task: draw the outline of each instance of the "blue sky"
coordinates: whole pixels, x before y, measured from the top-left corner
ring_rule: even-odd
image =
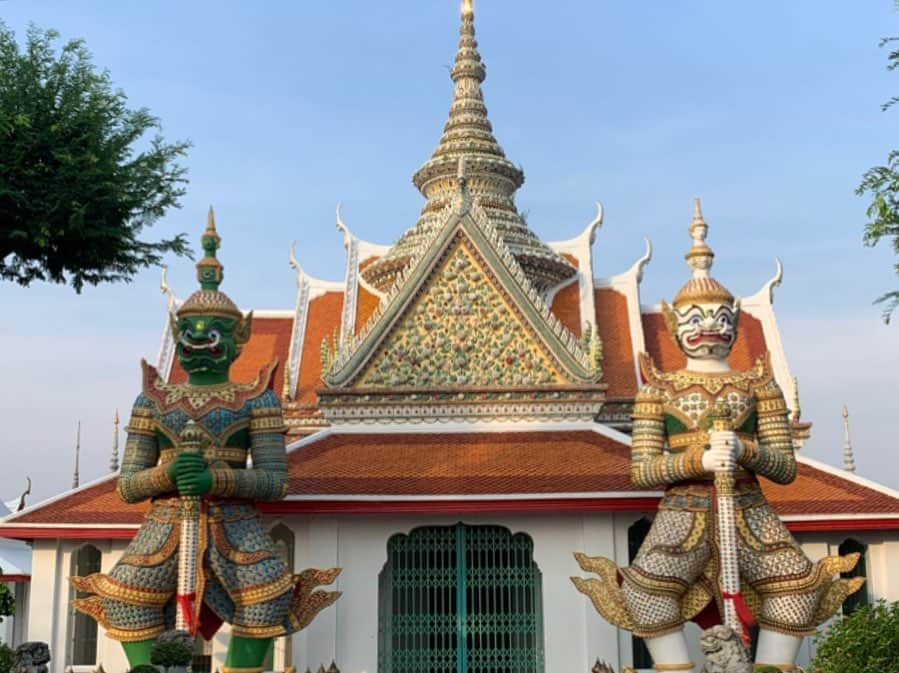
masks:
[[[688,276],[683,262],[693,195],[701,195],[716,257],[715,273],[735,294],[751,295],[774,273],[774,256],[783,258],[787,274],[774,302],[790,365],[801,381],[804,417],[816,422],[808,454],[834,464],[842,459],[842,403],[849,403],[859,473],[899,488],[894,462],[899,326],[884,326],[871,300],[896,285],[889,248],[869,249],[860,244],[865,202],[852,193],[862,173],[898,145],[899,113],[881,113],[880,104],[899,90],[899,75],[887,73],[879,38],[899,32],[899,15],[888,0],[803,0],[744,3],[481,0],[476,3],[478,37],[489,74],[484,90],[496,134],[511,160],[522,165],[528,180],[516,199],[533,229],[547,241],[574,237],[593,216],[595,199],[606,206],[606,220],[594,250],[597,276],[619,273],[642,254],[644,235],[656,245],[642,288],[644,304],[672,296]],[[346,223],[361,237],[388,244],[415,222],[422,200],[409,179],[437,145],[452,94],[448,72],[456,47],[459,3],[454,0],[138,3],[7,0],[0,4],[0,17],[22,37],[29,22],[59,30],[64,38],[81,37],[135,106],[146,106],[162,120],[167,139],[191,139],[189,189],[181,210],[172,212],[149,233],[154,238],[185,231],[197,240],[209,203],[215,205],[226,272],[225,288],[242,306],[261,308],[292,308],[295,288],[286,253],[291,239],[310,274],[336,280],[343,277],[343,247],[333,223],[334,206],[342,201]],[[0,328],[6,400],[0,411],[7,446],[0,495],[11,499],[29,473],[40,498],[69,487],[76,422],[82,420],[82,480],[102,475],[108,461],[113,413],[118,406],[124,418],[139,385],[138,358],[154,359],[165,319],[157,269],[127,285],[86,289],[80,297],[66,287],[0,285],[5,320]],[[169,281],[183,297],[194,287],[193,268],[188,260],[170,260]]]

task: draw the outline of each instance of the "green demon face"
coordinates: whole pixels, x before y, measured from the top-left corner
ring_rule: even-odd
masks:
[[[237,320],[226,316],[182,316],[177,322],[177,351],[180,363],[188,374],[206,374],[219,375],[226,374],[238,354],[238,349],[235,337],[235,330],[237,326]]]

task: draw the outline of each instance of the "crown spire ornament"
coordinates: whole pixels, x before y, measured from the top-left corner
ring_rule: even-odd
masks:
[[[688,230],[692,241],[692,246],[685,256],[686,261],[692,272],[692,277],[680,290],[675,297],[673,304],[676,309],[686,305],[705,303],[717,303],[734,304],[734,297],[725,287],[710,275],[710,270],[713,264],[715,254],[706,242],[709,228],[703,217],[700,200],[697,196],[694,200],[693,218]]]
[[[534,286],[541,292],[578,273],[572,265],[542,242],[528,227],[515,206],[514,195],[524,182],[524,172],[509,160],[493,134],[481,86],[487,77],[475,34],[473,1],[464,0],[461,9],[460,40],[450,76],[454,84],[453,99],[443,134],[433,154],[413,176],[413,182],[427,201],[418,220],[385,255],[361,272],[365,280],[381,291],[389,290],[413,257],[414,253],[436,236],[447,218],[447,211],[457,193],[457,166],[460,158],[465,158],[470,191]]]
[[[201,245],[205,254],[196,264],[197,273],[200,289],[191,294],[178,309],[177,314],[179,318],[191,315],[217,315],[242,320],[243,314],[229,297],[219,289],[223,276],[223,266],[217,258],[216,254],[221,244],[221,238],[217,232],[213,208],[210,206],[207,217],[207,225],[201,237]]]
[[[216,230],[214,212],[210,205],[207,217],[207,226],[201,238],[201,246],[204,251],[204,257],[197,262],[197,277],[203,290],[217,291],[223,277],[223,266],[217,258],[216,253],[221,243],[221,239]]]

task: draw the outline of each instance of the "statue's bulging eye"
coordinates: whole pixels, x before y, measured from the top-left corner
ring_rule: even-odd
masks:
[[[218,340],[222,337],[219,331],[215,329],[214,329],[209,332],[209,338],[213,340]]]
[[[698,316],[694,316],[690,321],[691,324],[695,325],[699,325],[701,321],[701,320]]]
[[[182,337],[187,339],[191,339],[193,338],[193,334],[192,333],[189,329],[186,329],[182,331]]]

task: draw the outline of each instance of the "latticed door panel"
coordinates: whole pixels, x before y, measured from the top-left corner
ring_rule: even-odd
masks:
[[[533,546],[529,537],[522,534],[511,536],[508,530],[498,527],[469,527],[465,526],[465,556],[466,610],[465,621],[468,673],[530,673],[543,670],[542,610],[537,610],[542,581],[540,573],[533,561]]]
[[[379,670],[392,673],[457,673],[458,641],[456,575],[456,537],[454,528],[421,528],[408,535],[393,536],[388,544],[388,560],[380,577],[380,617]]]
[[[380,576],[379,673],[543,673],[542,592],[540,572],[533,560],[533,545],[529,537],[522,534],[513,536],[507,529],[493,526],[468,526],[460,524],[453,527],[433,527],[417,529],[409,535],[396,535],[388,542],[388,559]]]

